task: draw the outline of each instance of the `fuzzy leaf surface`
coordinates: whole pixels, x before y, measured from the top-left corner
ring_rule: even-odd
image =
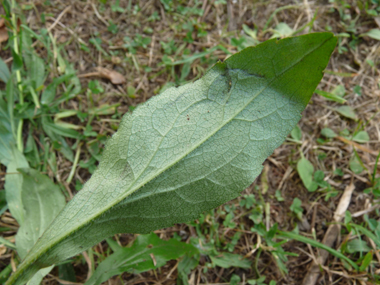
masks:
[[[23,176],[20,174],[18,174],[18,168],[25,168],[30,167],[25,157],[17,148],[15,144],[11,144],[8,146],[9,152],[9,157],[6,158],[9,159],[9,163],[7,165],[7,173],[5,180],[5,185],[4,185],[8,207],[12,215],[17,221],[21,225],[23,225],[25,217],[22,198],[22,192]]]
[[[42,174],[38,171],[30,168],[22,168],[17,170],[21,172],[22,180],[22,200],[25,213],[25,218],[24,222],[19,229],[16,236],[16,241],[17,251],[20,257],[24,258],[51,222],[64,207],[66,203],[65,198],[58,186],[54,184],[48,176]]]
[[[22,284],[39,269],[61,261],[79,253],[107,237],[117,233],[147,233],[153,230],[192,220],[204,211],[212,209],[238,196],[240,192],[251,184],[261,171],[264,160],[282,143],[298,121],[312,94],[323,75],[323,71],[336,44],[336,38],[330,33],[319,33],[280,40],[270,40],[254,47],[250,47],[216,64],[199,80],[177,88],[170,88],[136,108],[133,114],[127,113],[123,118],[118,131],[108,142],[98,169],[80,192],[71,200],[37,242],[7,284]]]

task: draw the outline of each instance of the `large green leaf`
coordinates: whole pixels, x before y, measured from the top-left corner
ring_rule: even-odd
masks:
[[[46,117],[42,117],[41,121],[44,132],[48,135],[53,142],[57,142],[60,146],[59,150],[68,160],[73,162],[74,158],[74,156],[73,152],[68,144],[65,139],[65,138],[58,134],[54,128],[54,124],[51,119],[51,118]]]
[[[19,150],[16,145],[15,132],[15,125],[17,125],[17,120],[14,119],[13,114],[14,101],[16,90],[12,80],[8,80],[6,88],[5,98],[0,98],[0,163],[7,167],[7,174],[5,177],[5,194],[8,207],[12,215],[21,226],[24,221],[24,210],[22,200],[22,187],[23,177],[18,172],[17,168],[29,167],[28,163],[24,155]],[[3,100],[6,98],[7,101]]]
[[[199,264],[200,255],[198,254],[193,256],[186,255],[179,261],[177,269],[178,273],[177,280],[177,285],[189,285],[188,278],[188,276],[193,269]]]
[[[30,168],[22,168],[17,170],[20,171],[22,176],[22,201],[25,214],[25,218],[18,231],[16,237],[17,252],[22,259],[26,256],[28,252],[52,221],[63,208],[66,203],[65,198],[59,187],[54,184],[48,176],[40,174],[38,171]],[[55,266],[52,266],[39,270],[28,283],[28,285],[38,285],[42,280],[51,270]]]
[[[167,241],[162,240],[152,233],[148,235],[140,235],[131,247],[120,248],[114,253],[107,257],[104,261],[100,263],[96,270],[89,280],[84,285],[97,285],[106,281],[114,275],[118,275],[124,272],[139,273],[152,269],[158,268],[166,264],[167,261],[178,258],[186,254],[191,256],[198,253],[198,249],[192,245],[172,239]]]
[[[220,267],[225,268],[235,267],[246,268],[250,268],[251,266],[251,261],[243,258],[243,257],[237,254],[229,253],[227,251],[216,256],[212,255],[209,256],[213,264]]]
[[[22,186],[22,200],[24,209],[26,214],[24,222],[21,226],[17,234],[16,239],[17,252],[23,260],[29,251],[51,222],[64,207],[66,203],[65,198],[59,187],[53,183],[49,177],[39,173],[40,172],[30,168],[22,168],[17,170],[20,171],[23,179]]]
[[[11,144],[9,147],[10,153],[9,162],[7,165],[7,174],[5,180],[5,185],[4,185],[8,207],[12,215],[17,221],[21,226],[24,222],[24,217],[25,217],[22,199],[22,187],[23,179],[22,175],[18,173],[18,168],[25,168],[29,167],[28,163],[26,159],[22,153],[18,150],[15,144]]]
[[[15,92],[15,88],[12,80],[8,80],[6,88],[5,96],[0,97],[0,162],[6,166],[12,161],[12,152],[11,145],[16,144],[15,133],[15,126],[17,125],[17,121],[14,120],[13,113],[14,102]]]
[[[298,161],[297,166],[297,170],[305,187],[306,187],[309,192],[313,192],[317,190],[318,186],[318,184],[313,180],[314,168],[311,162],[304,157],[302,155],[302,158]]]
[[[37,56],[34,51],[30,50],[25,50],[24,53],[24,60],[27,71],[27,73],[28,79],[32,81],[32,85],[34,89],[38,88],[39,87],[44,83],[45,79],[45,65],[44,60]]]
[[[41,283],[41,282],[46,275],[50,273],[50,272],[54,267],[54,265],[51,265],[51,266],[41,269],[36,273],[34,275],[28,282],[27,285],[40,285]]]
[[[323,71],[336,44],[336,38],[330,33],[319,33],[280,40],[270,40],[255,47],[248,48],[213,66],[204,77],[192,83],[176,88],[171,88],[141,105],[131,114],[125,115],[118,131],[108,142],[98,169],[84,187],[61,212],[37,242],[7,284],[23,284],[39,269],[61,261],[86,249],[107,237],[120,232],[143,233],[194,219],[202,212],[213,208],[238,196],[241,191],[251,184],[262,168],[263,161],[281,144],[300,118],[302,112],[323,75]]]

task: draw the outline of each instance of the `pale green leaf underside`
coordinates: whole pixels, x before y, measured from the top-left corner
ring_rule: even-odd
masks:
[[[17,175],[22,183],[22,188],[21,192],[22,204],[25,218],[17,233],[16,238],[17,254],[23,259],[52,221],[64,207],[66,203],[65,198],[58,186],[54,184],[48,176],[42,174],[38,171],[30,168],[16,169],[21,173]],[[51,271],[54,266],[50,266],[50,267],[39,270],[26,285],[39,285],[44,277]]]
[[[18,150],[15,144],[8,145],[9,151],[9,156],[6,158],[10,160],[7,166],[7,173],[4,186],[6,193],[6,198],[9,209],[12,215],[17,221],[21,225],[23,225],[25,217],[23,205],[22,200],[22,188],[23,178],[21,174],[18,174],[18,168],[22,168],[29,167],[28,163],[26,159],[22,153]]]
[[[98,169],[84,187],[64,209],[33,248],[8,284],[25,282],[36,269],[58,262],[78,253],[113,234],[122,232],[143,233],[194,219],[203,211],[214,208],[238,196],[241,191],[252,183],[261,170],[263,161],[281,144],[300,118],[300,114],[305,107],[322,76],[322,72],[336,43],[336,39],[329,32],[279,40],[271,40],[252,48],[248,48],[211,68],[204,77],[191,84],[169,89],[138,107],[133,113],[125,115],[118,131],[108,142]]]
[[[28,282],[27,285],[40,285],[41,283],[41,282],[46,275],[50,273],[50,272],[54,267],[54,265],[41,269],[35,274],[33,276]]]
[[[30,168],[17,169],[22,173],[20,174],[22,181],[22,200],[25,213],[25,220],[18,230],[16,237],[16,241],[17,251],[20,257],[23,259],[52,221],[64,207],[66,203],[65,198],[58,186],[54,184],[48,176],[42,174],[38,171]]]

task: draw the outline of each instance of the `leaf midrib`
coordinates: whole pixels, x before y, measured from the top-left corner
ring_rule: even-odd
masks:
[[[277,79],[300,62],[307,56],[326,43],[330,38],[323,42],[317,47],[307,53],[293,64],[279,74],[275,76],[272,80],[268,81],[267,85],[260,90],[241,108],[230,117],[230,119],[223,121],[221,125],[213,132],[207,136],[195,146],[188,151],[182,156],[174,162],[170,164],[161,171],[160,170],[157,174],[147,178],[147,182],[138,184],[137,187],[130,191],[133,187],[135,183],[141,176],[149,166],[154,157],[158,150],[161,143],[165,136],[163,136],[155,152],[152,156],[149,162],[147,163],[145,168],[126,191],[125,195],[122,195],[123,198],[117,200],[117,202],[107,209],[107,210],[111,208],[123,200],[128,196],[133,193],[144,185],[151,181],[180,161],[193,151],[199,147],[214,135],[225,126],[228,124],[252,102],[256,98],[266,89]],[[95,217],[98,215],[94,215]]]
[[[200,146],[216,133],[222,128],[229,123],[242,111],[256,98],[277,79],[287,72],[287,71],[295,66],[300,62],[306,57],[322,46],[333,37],[329,37],[313,49],[307,53],[294,63],[280,73],[281,74],[276,74],[274,78],[268,82],[266,86],[259,91],[237,112],[228,120],[222,123],[219,128],[204,139],[195,146],[188,151],[182,156],[174,162],[170,164],[154,175],[146,178],[147,182],[138,184],[137,187],[130,191],[146,168],[141,173],[134,181],[126,192],[117,199],[104,210],[96,213],[77,226],[74,230],[70,231],[68,234],[59,236],[57,237],[49,243],[46,243],[44,247],[42,247],[40,251],[32,255],[27,259],[31,261],[26,263],[17,270],[19,273],[15,278],[23,273],[22,268],[28,268],[31,263],[35,260],[42,256],[47,250],[60,242],[78,230],[86,225],[90,221],[109,210],[123,200],[128,196],[137,190],[150,181],[151,181],[170,168],[179,161],[180,161],[194,150]],[[150,162],[147,165],[148,168]],[[155,156],[153,154],[152,158]]]

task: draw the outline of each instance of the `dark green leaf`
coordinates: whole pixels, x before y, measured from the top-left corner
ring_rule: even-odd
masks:
[[[21,225],[23,224],[25,215],[23,208],[22,193],[23,175],[19,174],[18,169],[21,168],[29,167],[28,163],[22,153],[18,150],[16,146],[12,144],[10,147],[11,152],[9,162],[7,166],[7,174],[5,178],[5,185],[6,197],[9,209],[12,215],[17,221]]]
[[[11,48],[13,60],[12,65],[12,72],[15,72],[21,69],[22,69],[23,65],[22,59],[20,55],[15,52],[13,48]]]
[[[27,159],[31,166],[31,168],[33,168],[37,169],[40,165],[41,161],[39,151],[38,149],[35,141],[33,135],[29,134],[27,140],[26,145],[24,151],[26,159]]]
[[[330,92],[336,96],[341,97],[343,97],[346,93],[345,87],[342,85],[338,85]]]
[[[303,208],[301,207],[302,201],[298,198],[294,198],[293,202],[289,209],[296,215],[299,220],[303,220],[302,219]]]
[[[346,252],[347,251],[348,253],[365,252],[369,252],[371,249],[364,240],[356,238],[356,239],[347,242]]]
[[[353,89],[354,92],[359,96],[363,95],[362,94],[362,89],[360,85],[356,85]]]
[[[7,247],[12,249],[16,249],[16,248],[15,244],[4,238],[0,236],[0,244],[5,245]]]
[[[7,204],[5,195],[5,191],[0,189],[0,215],[2,215],[5,210],[3,209],[6,208],[7,208]]]
[[[302,132],[298,125],[296,125],[291,132],[291,137],[296,141],[300,142],[302,138]]]
[[[71,138],[78,139],[80,138],[80,134],[76,131],[72,129],[66,128],[60,125],[58,125],[54,123],[49,120],[45,120],[47,121],[44,121],[44,126],[45,128],[49,128],[51,131],[58,135]]]
[[[366,33],[365,33],[360,36],[366,35],[364,36],[368,36],[376,40],[379,40],[380,42],[380,29],[375,28],[377,29],[372,29]]]
[[[261,276],[260,278],[253,280],[248,280],[248,284],[253,285],[264,285],[265,280],[266,278],[265,276]]]
[[[10,73],[8,67],[4,61],[0,58],[0,81],[1,79],[4,83],[8,83],[6,82],[8,81],[10,77]]]
[[[333,101],[340,103],[344,103],[347,101],[341,97],[336,95],[332,93],[317,89],[315,92],[316,93],[321,96],[322,96],[328,100]]]
[[[373,254],[370,250],[365,256],[359,269],[361,272],[365,271],[367,267],[368,267],[371,262],[373,258]]]
[[[66,263],[58,266],[59,274],[59,279],[71,282],[76,282],[76,276],[73,265],[72,263]],[[65,284],[61,283],[59,284],[64,285],[66,285],[66,282]]]
[[[177,266],[178,272],[177,285],[189,285],[188,278],[188,276],[193,269],[199,264],[199,260],[200,256],[201,255],[197,254],[192,256],[186,255],[184,256],[178,264],[178,268]]]
[[[359,158],[354,154],[351,158],[349,162],[349,166],[352,171],[356,174],[360,174],[364,169],[361,162]]]
[[[60,84],[72,78],[73,76],[73,74],[69,74],[66,74],[58,78],[53,79],[53,82],[49,84],[46,88],[42,93],[41,98],[41,104],[49,104],[53,102],[55,98],[56,94],[56,90]]]
[[[58,144],[58,148],[62,153],[68,160],[72,161],[74,160],[74,156],[72,151],[70,147],[64,138],[56,133],[51,127],[52,123],[51,119],[43,116],[42,121],[42,126],[44,131],[50,138],[53,142],[54,143]]]
[[[213,264],[213,265],[218,266],[224,268],[234,267],[245,268],[249,268],[251,267],[251,263],[248,259],[244,259],[243,256],[236,254],[225,252],[224,252],[217,255],[211,255],[209,256]]]
[[[361,143],[365,143],[369,141],[370,139],[368,133],[365,131],[360,131],[354,135],[352,139],[354,141]]]
[[[3,284],[7,281],[8,277],[12,272],[12,265],[10,262],[0,273],[0,283]]]
[[[303,157],[298,161],[297,166],[297,171],[304,185],[307,189],[309,192],[313,192],[317,190],[318,186],[316,182],[313,179],[314,168],[313,165],[305,158]]]
[[[333,138],[337,136],[337,135],[332,129],[328,128],[325,128],[321,130],[321,134],[326,137],[329,138]]]
[[[325,178],[324,172],[320,170],[316,170],[318,171],[315,171],[314,176],[314,180],[318,183],[322,183],[324,180],[324,176]]]
[[[178,258],[186,254],[193,255],[198,253],[198,251],[194,246],[172,239],[168,241],[163,241],[154,234],[153,233],[148,235],[139,235],[131,247],[126,247],[121,249],[107,257],[104,261],[100,263],[96,270],[89,280],[84,285],[97,285],[107,280],[113,276],[126,272],[139,273],[165,265],[167,261]]]
[[[357,119],[357,117],[353,109],[349,106],[341,106],[336,109],[337,112],[345,117],[355,120]]]
[[[44,85],[43,84],[45,80],[45,64],[44,62],[41,58],[36,55],[34,51],[26,51],[24,54],[24,62],[26,66],[27,73],[27,77],[31,80],[33,88],[36,89],[42,85]]]
[[[238,285],[241,281],[241,280],[240,276],[239,276],[235,274],[233,274],[230,279],[230,285]]]
[[[0,100],[0,162],[6,166],[8,165],[11,159],[12,155],[11,145],[13,145],[16,143],[14,134],[13,129],[16,122],[12,119],[13,117],[13,110],[14,109],[10,110],[12,114],[9,114],[9,110],[8,106],[4,100]],[[10,80],[7,85],[12,83]],[[12,90],[9,91],[12,92]]]

